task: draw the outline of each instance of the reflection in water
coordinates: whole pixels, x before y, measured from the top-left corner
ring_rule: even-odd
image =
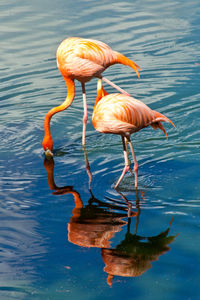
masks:
[[[88,199],[88,204],[84,206],[82,201],[78,192],[74,190],[71,186],[58,187],[55,183],[53,174],[54,168],[54,163],[53,159],[45,159],[44,163],[48,176],[48,182],[50,189],[55,190],[54,195],[66,194],[70,193],[74,196],[75,206],[72,212],[72,216],[68,225],[68,240],[73,243],[80,246],[87,247],[92,247],[105,248],[110,247],[110,240],[114,235],[115,233],[120,231],[122,226],[127,225],[127,222],[122,219],[128,216],[132,217],[137,214],[131,211],[131,207],[127,201],[127,207],[123,207],[118,204],[113,204],[104,202],[95,198],[91,191],[91,196],[89,200]]]
[[[72,212],[73,216],[72,216],[68,225],[68,240],[73,243],[80,246],[89,247],[105,248],[110,247],[110,240],[114,235],[115,233],[120,231],[122,226],[126,225],[128,223],[122,219],[127,216],[127,213],[122,213],[119,206],[118,208],[116,205],[109,205],[106,207],[105,203],[97,199],[92,195],[85,207],[81,207],[80,203],[82,203],[80,199],[79,203],[75,202],[75,207]],[[135,212],[130,215],[135,217]],[[115,212],[112,212],[114,208]],[[108,207],[110,208],[108,211]]]
[[[106,266],[105,265],[104,271],[108,274],[107,283],[111,286],[114,275],[126,277],[133,277],[140,276],[150,268],[152,267],[151,262],[157,260],[159,256],[165,253],[170,250],[168,245],[173,242],[176,236],[168,236],[168,235],[172,221],[172,218],[169,226],[166,230],[155,236],[149,237],[145,237],[137,235],[137,230],[139,222],[140,209],[138,193],[136,189],[136,205],[138,212],[136,219],[135,231],[133,235],[130,231],[131,220],[129,217],[127,227],[127,232],[124,239],[114,248],[104,249],[103,248],[101,252],[103,260]]]
[[[83,144],[83,149],[85,161],[86,170],[89,180],[89,190],[91,190],[92,175],[92,174],[90,170],[90,166],[88,158],[86,149],[84,145]]]
[[[49,160],[45,159],[44,164],[48,177],[48,183],[51,190],[55,190],[52,194],[57,195],[72,194],[74,197],[75,207],[72,212],[72,216],[68,224],[68,241],[74,244],[85,247],[94,247],[101,248],[101,255],[105,265],[104,271],[108,274],[107,283],[112,286],[113,276],[134,277],[139,276],[152,267],[151,262],[158,260],[159,256],[170,250],[169,244],[173,242],[176,236],[168,236],[172,221],[172,219],[167,229],[156,236],[144,237],[137,234],[139,222],[140,211],[140,201],[138,192],[136,189],[136,205],[137,213],[131,210],[131,204],[124,195],[118,192],[128,206],[126,208],[122,202],[115,203],[112,198],[110,202],[106,202],[96,199],[92,192],[88,204],[84,206],[79,193],[70,186],[58,187],[54,181],[54,163],[53,158]],[[110,240],[115,234],[121,230],[122,226],[127,226],[127,231],[122,241],[112,249]],[[134,233],[131,233],[131,218],[136,216],[136,220]],[[128,222],[123,219],[128,217]],[[141,196],[144,196],[141,191]]]

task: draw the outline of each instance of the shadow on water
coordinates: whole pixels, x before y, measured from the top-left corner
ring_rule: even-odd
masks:
[[[108,274],[107,279],[107,285],[112,286],[114,276],[127,277],[135,277],[140,276],[152,267],[152,262],[158,260],[159,256],[163,255],[170,250],[169,244],[174,241],[177,235],[169,236],[169,232],[172,222],[172,217],[169,225],[166,230],[154,236],[140,236],[138,233],[139,220],[141,212],[140,199],[145,197],[143,191],[135,191],[136,200],[134,205],[120,192],[116,190],[121,200],[115,201],[107,197],[110,202],[103,201],[96,198],[90,189],[91,196],[86,205],[84,205],[79,193],[70,186],[58,187],[54,180],[54,159],[44,159],[44,165],[47,173],[49,189],[53,190],[53,195],[59,195],[72,194],[74,198],[75,206],[72,211],[72,216],[68,224],[68,241],[76,245],[89,248],[93,247],[101,249],[101,256],[105,265],[104,272]],[[121,230],[123,226],[126,226],[126,232],[114,248],[111,245],[111,240]],[[86,155],[86,168],[89,178],[89,189],[91,184],[92,175],[90,171],[89,164]],[[134,217],[135,223],[134,232],[131,234],[131,224]],[[136,211],[132,211],[133,205]]]

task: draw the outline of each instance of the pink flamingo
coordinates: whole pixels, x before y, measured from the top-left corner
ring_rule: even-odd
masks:
[[[102,82],[98,80],[97,87],[97,96],[94,108],[92,119],[92,123],[96,130],[102,133],[109,133],[121,135],[122,139],[123,149],[124,153],[125,165],[122,173],[115,186],[117,188],[124,176],[128,171],[132,172],[130,166],[130,162],[128,156],[128,149],[127,145],[126,140],[127,139],[132,155],[134,161],[135,183],[136,189],[138,185],[138,164],[132,145],[130,138],[131,134],[140,130],[150,125],[155,129],[160,128],[167,137],[167,134],[161,122],[169,122],[175,127],[171,120],[162,114],[156,111],[152,110],[146,105],[140,101],[136,99],[126,95],[117,93],[109,95],[102,87]]]
[[[94,77],[100,78],[118,90],[123,93],[127,93],[119,87],[100,74],[108,68],[108,67],[117,63],[127,65],[133,68],[140,78],[138,69],[140,69],[138,65],[120,53],[113,50],[107,45],[102,42],[90,39],[84,39],[77,37],[70,37],[72,38],[65,39],[59,46],[57,50],[57,65],[65,81],[67,88],[67,96],[64,102],[60,105],[51,109],[47,114],[45,118],[44,127],[45,135],[42,143],[46,156],[53,156],[52,152],[53,148],[53,141],[50,130],[50,121],[53,115],[68,108],[71,104],[75,95],[75,86],[74,81],[75,79],[81,82],[82,86],[84,112],[83,121],[83,125],[82,144],[85,145],[85,138],[87,118],[88,119],[86,98],[85,83],[89,81]]]

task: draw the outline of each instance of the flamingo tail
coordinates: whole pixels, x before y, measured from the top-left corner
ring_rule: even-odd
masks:
[[[176,129],[176,127],[172,121],[168,118],[162,114],[156,111],[153,111],[154,113],[155,118],[152,124],[150,125],[155,129],[157,129],[158,128],[163,131],[167,139],[168,137],[167,133],[161,122],[168,122],[172,124],[172,127],[173,125]]]
[[[134,62],[122,54],[118,52],[115,51],[116,55],[117,55],[116,62],[116,63],[120,63],[121,64],[130,66],[136,73],[138,77],[139,79],[140,77],[140,73],[139,75],[138,69],[141,70],[141,68]]]

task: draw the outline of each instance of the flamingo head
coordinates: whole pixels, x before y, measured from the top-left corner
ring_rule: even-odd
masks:
[[[51,137],[52,136],[45,136],[42,143],[45,153],[45,155],[48,159],[48,157],[53,157],[53,141]]]

